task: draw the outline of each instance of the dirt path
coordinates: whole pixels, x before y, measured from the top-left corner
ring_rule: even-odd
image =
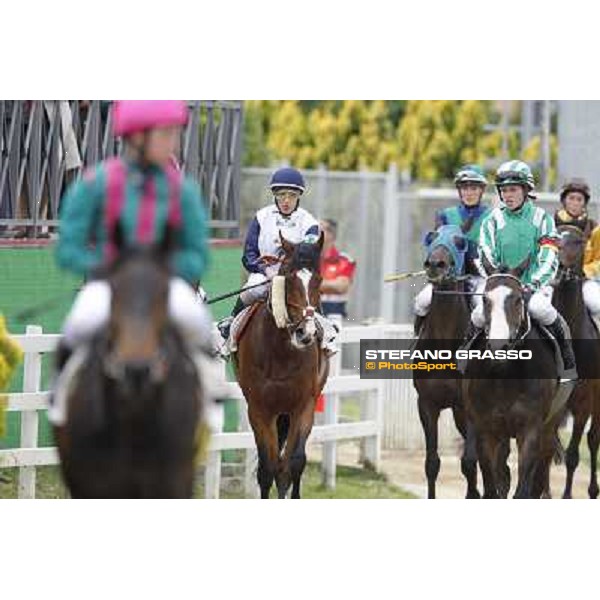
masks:
[[[390,450],[382,450],[381,471],[386,474],[392,483],[412,493],[421,498],[427,498],[427,486],[424,470],[424,453],[420,451]],[[458,450],[455,454],[449,452],[441,455],[441,468],[437,483],[437,498],[454,499],[464,498],[466,490],[466,484],[460,469]],[[585,460],[581,460],[575,475],[573,489],[573,498],[588,498],[587,488],[589,481],[590,466]],[[359,453],[359,445],[355,442],[338,444],[337,464],[354,466],[358,463]],[[551,472],[551,490],[554,498],[560,498],[564,487],[565,477],[565,465],[553,465]],[[511,496],[514,492],[516,477],[515,452],[513,451],[510,459],[512,478]],[[310,460],[321,460],[321,449],[318,445],[310,448],[309,456]],[[479,474],[478,486],[481,492],[481,478]]]

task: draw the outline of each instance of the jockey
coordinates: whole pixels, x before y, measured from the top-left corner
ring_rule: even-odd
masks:
[[[481,201],[488,182],[482,170],[478,165],[469,164],[460,168],[455,175],[454,182],[460,200],[459,204],[437,211],[435,219],[435,229],[443,225],[457,225],[466,237],[468,244],[465,263],[465,272],[467,276],[467,290],[473,291],[480,286],[482,280],[478,263],[478,247],[481,223],[489,211],[489,207],[482,205]],[[432,301],[433,285],[428,282],[415,298],[414,305],[415,319],[415,332],[417,335],[424,318],[428,313]],[[482,301],[481,296],[471,296],[472,307]]]
[[[170,284],[168,304],[170,318],[182,335],[206,385],[218,385],[215,378],[216,366],[208,355],[212,322],[208,309],[196,300],[193,285],[205,273],[208,257],[206,217],[200,191],[193,180],[184,176],[173,167],[171,158],[181,131],[187,120],[187,107],[183,101],[117,101],[114,105],[114,134],[123,137],[125,148],[124,158],[104,161],[91,168],[69,188],[63,200],[60,236],[56,252],[57,263],[65,269],[86,277],[88,281],[79,292],[63,326],[63,338],[57,352],[57,368],[62,368],[75,348],[89,341],[109,320],[111,301],[111,289],[101,274],[102,267],[114,259],[109,224],[110,211],[115,212],[127,243],[144,245],[160,242],[168,225],[175,230],[177,247],[172,257],[173,275]],[[213,390],[207,390],[209,399]]]
[[[582,290],[584,302],[593,317],[600,315],[600,285],[598,281],[600,274],[600,228],[596,222],[590,218],[587,212],[587,206],[591,197],[589,185],[582,179],[573,179],[564,184],[560,192],[560,198],[563,208],[556,211],[554,218],[556,226],[569,225],[577,227],[585,233],[588,241],[585,249],[583,271],[587,278],[584,282]]]
[[[218,326],[224,339],[228,339],[231,325],[235,316],[247,306],[268,296],[269,288],[267,284],[278,272],[283,251],[281,247],[280,234],[292,243],[297,244],[310,234],[319,235],[319,226],[317,220],[306,210],[299,206],[301,197],[306,188],[304,178],[297,169],[286,167],[273,172],[269,186],[274,202],[259,210],[249,226],[246,236],[242,261],[245,268],[250,274],[245,287],[249,288],[257,284],[266,284],[242,291],[230,316],[220,322]],[[322,331],[321,345],[329,356],[338,350],[335,344],[337,330],[333,324],[321,314],[316,313],[315,317]]]
[[[563,381],[577,379],[574,356],[568,326],[551,302],[552,290],[550,283],[555,277],[558,267],[558,246],[559,240],[553,219],[541,208],[533,204],[534,177],[528,165],[521,161],[514,160],[501,164],[496,174],[495,184],[502,203],[485,218],[481,227],[480,244],[481,260],[485,259],[493,268],[504,264],[512,269],[530,257],[530,264],[521,278],[529,296],[528,309],[529,315],[550,331],[557,341],[562,355],[564,368]],[[485,321],[482,302],[472,312],[471,319],[475,329],[484,327]],[[467,335],[476,333],[472,330]]]

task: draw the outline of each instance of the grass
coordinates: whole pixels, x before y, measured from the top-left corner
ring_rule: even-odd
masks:
[[[413,495],[388,482],[385,475],[357,467],[337,466],[336,490],[329,490],[321,485],[320,465],[316,463],[309,463],[304,474],[302,491],[303,498],[320,499],[401,499],[416,498]],[[58,467],[50,466],[37,468],[37,480],[36,497],[42,499],[49,499],[68,498],[68,493],[61,479]],[[0,499],[13,498],[18,498],[18,469],[11,468],[0,469]],[[225,499],[241,499],[245,496],[241,492],[222,490],[221,497]],[[195,498],[203,498],[203,491],[202,481],[200,477],[195,492]],[[270,497],[276,497],[276,491],[274,487]]]
[[[390,483],[385,475],[361,467],[337,466],[336,488],[332,490],[326,488],[322,485],[320,463],[308,463],[302,481],[302,497],[306,499],[412,499],[416,496]],[[220,496],[224,499],[243,499],[246,495],[240,490],[222,490]],[[203,486],[200,480],[196,492],[196,497],[203,497]],[[276,489],[274,485],[271,491],[271,498],[276,498]]]

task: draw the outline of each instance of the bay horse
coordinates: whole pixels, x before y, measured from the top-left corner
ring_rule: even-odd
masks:
[[[422,372],[413,371],[413,383],[418,395],[418,409],[426,444],[425,470],[428,486],[428,499],[436,498],[436,482],[441,463],[438,451],[438,422],[441,411],[448,408],[452,411],[454,422],[464,442],[461,464],[461,470],[467,481],[467,498],[480,498],[477,488],[477,459],[474,433],[466,417],[461,392],[461,376],[458,372],[455,379],[435,379]],[[470,321],[470,308],[462,268],[454,264],[452,253],[446,245],[436,245],[428,254],[424,264],[428,281],[433,287],[433,294],[430,308],[422,323],[414,349],[423,351],[439,340],[445,341],[444,349],[455,351],[461,346]],[[451,241],[459,251],[465,252],[467,240],[457,227]],[[441,228],[434,232],[426,235],[426,244],[433,244]],[[459,273],[454,272],[459,267]]]
[[[560,265],[553,292],[553,304],[565,319],[571,331],[577,366],[580,378],[568,402],[568,408],[573,416],[573,427],[571,437],[565,454],[566,478],[563,498],[571,498],[574,473],[579,463],[579,447],[585,426],[591,417],[591,424],[587,437],[590,456],[590,481],[588,492],[590,498],[597,498],[599,491],[596,472],[598,448],[600,443],[600,338],[597,327],[585,305],[583,297],[583,284],[585,280],[583,269],[584,252],[588,236],[579,228],[569,225],[563,225],[557,228],[561,238],[559,253]]]
[[[301,498],[301,479],[306,463],[305,445],[313,427],[315,404],[325,384],[329,369],[329,363],[320,347],[314,314],[319,304],[321,278],[319,272],[319,261],[324,239],[322,232],[317,244],[306,243],[292,244],[279,235],[284,256],[279,272],[272,281],[268,299],[257,308],[238,343],[238,350],[232,357],[238,381],[247,401],[249,421],[254,434],[258,455],[257,478],[262,499],[268,499],[274,480],[279,498],[285,498],[291,485],[291,498]]]
[[[185,348],[183,339],[168,318],[170,234],[159,247],[122,249],[119,257],[105,274],[111,289],[111,313],[108,325],[92,339],[68,393],[66,419],[63,424],[54,426],[63,477],[73,498],[190,498],[193,494],[199,427],[205,418],[202,409],[201,387],[197,371]],[[116,235],[118,247],[122,246],[121,235]]]
[[[528,259],[514,269],[485,267],[488,273],[483,298],[485,321],[484,331],[469,345],[469,351],[519,350],[532,343],[535,349],[530,360],[481,360],[473,358],[467,362],[462,384],[464,401],[468,416],[476,430],[478,458],[484,482],[484,498],[507,497],[510,487],[510,470],[506,462],[509,455],[511,438],[516,438],[518,450],[518,481],[514,498],[540,498],[548,486],[550,466],[556,451],[557,430],[566,410],[565,404],[556,406],[559,371],[554,348],[536,323],[530,319],[520,279],[528,265]]]

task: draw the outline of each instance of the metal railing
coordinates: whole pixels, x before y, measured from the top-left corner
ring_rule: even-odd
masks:
[[[95,100],[91,101],[0,101],[0,225],[28,226],[33,228],[33,236],[37,235],[39,226],[57,226],[61,198],[68,183],[79,176],[84,169],[106,158],[120,153],[122,144],[112,134],[112,102]],[[241,101],[189,101],[190,111],[188,123],[183,132],[178,159],[186,173],[197,180],[203,192],[211,227],[226,230],[230,236],[237,236],[239,227],[239,198],[243,110]]]

